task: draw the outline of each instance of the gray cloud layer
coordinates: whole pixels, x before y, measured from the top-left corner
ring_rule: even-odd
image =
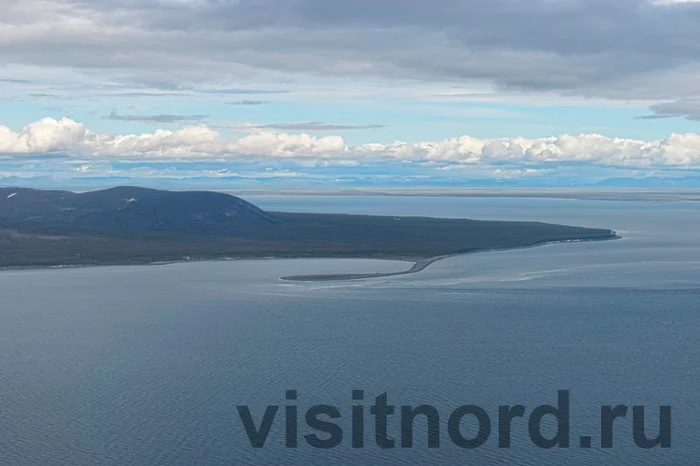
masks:
[[[76,68],[91,74],[103,71],[129,77],[149,86],[170,89],[232,76],[249,78],[268,72],[364,79],[369,76],[455,83],[486,82],[505,90],[554,91],[561,94],[629,100],[673,101],[678,112],[652,108],[663,115],[697,116],[700,93],[700,4],[692,2],[641,0],[442,0],[358,0],[338,2],[323,0],[6,0],[0,3],[0,59],[5,63]],[[218,89],[210,92],[238,94],[252,91]]]
[[[644,118],[667,118],[680,116],[684,116],[689,119],[693,120],[700,121],[700,98],[691,98],[684,100],[680,100],[653,105],[650,109],[655,113]]]
[[[309,122],[287,123],[280,123],[260,125],[251,124],[241,125],[233,125],[233,130],[241,130],[245,132],[258,132],[266,130],[271,131],[332,131],[353,130],[376,129],[387,127],[384,125],[375,124],[363,125],[354,125],[332,124],[315,121]]]
[[[182,115],[168,114],[146,115],[132,114],[122,115],[113,110],[109,115],[105,117],[106,119],[122,121],[157,123],[173,123],[202,120],[208,116],[205,115]]]
[[[262,105],[266,103],[265,101],[255,100],[241,100],[243,101],[238,101],[226,102],[227,105],[238,106],[253,106]]]

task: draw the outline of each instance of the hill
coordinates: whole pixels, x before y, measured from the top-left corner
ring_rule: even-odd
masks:
[[[482,250],[521,247],[556,241],[615,239],[615,234],[610,230],[527,222],[505,222],[415,217],[393,217],[337,214],[310,214],[267,212],[238,197],[222,193],[201,191],[179,192],[130,187],[118,187],[105,190],[81,193],[36,190],[23,188],[0,188],[0,266],[27,266],[87,264],[127,264],[188,259],[206,259],[226,257],[374,257],[418,260],[438,256]]]

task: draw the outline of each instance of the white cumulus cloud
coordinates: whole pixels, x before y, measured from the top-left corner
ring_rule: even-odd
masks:
[[[43,118],[24,127],[21,131],[15,132],[4,126],[0,126],[0,152],[9,153],[16,153],[47,152],[61,150],[68,148],[77,148],[85,141],[87,132],[84,126],[72,120],[65,118],[58,120],[50,118]]]
[[[68,156],[106,160],[134,158],[186,160],[227,159],[244,160],[251,157],[283,159],[306,164],[335,164],[347,166],[384,161],[392,161],[491,166],[508,165],[526,167],[578,163],[596,166],[700,168],[700,134],[674,134],[663,140],[646,141],[621,138],[611,138],[598,134],[560,135],[546,138],[528,139],[520,137],[493,139],[482,139],[464,135],[439,141],[368,143],[351,146],[341,137],[333,135],[321,137],[303,133],[297,134],[268,131],[253,132],[241,138],[224,137],[218,130],[205,125],[191,125],[175,131],[159,129],[153,132],[138,134],[118,134],[90,131],[82,124],[67,118],[60,119],[44,118],[17,131],[0,125],[0,154],[37,154],[59,152]]]

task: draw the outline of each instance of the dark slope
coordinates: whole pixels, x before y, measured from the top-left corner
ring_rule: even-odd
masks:
[[[217,192],[175,192],[129,187],[117,188],[78,194],[65,191],[44,191],[14,188],[0,188],[0,266],[76,264],[140,263],[188,258],[245,257],[277,256],[282,257],[371,257],[416,259],[489,249],[498,249],[530,246],[555,241],[611,239],[617,237],[610,230],[585,228],[529,222],[500,222],[471,220],[329,214],[268,213],[237,197]]]
[[[26,189],[0,188],[0,220],[7,219],[14,223],[29,226],[53,225],[94,230],[113,229],[146,230],[191,230],[200,232],[221,231],[276,221],[271,216],[255,206],[237,197],[215,192],[173,192],[134,187],[118,187],[110,189],[76,194],[64,191],[45,191]]]
[[[77,195],[71,192],[63,191],[37,190],[25,188],[0,188],[0,220],[5,219],[15,219],[30,218],[34,216],[41,216],[60,211],[60,204],[64,198],[70,198]]]

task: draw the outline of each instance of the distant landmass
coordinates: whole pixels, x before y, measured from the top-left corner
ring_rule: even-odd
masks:
[[[486,250],[523,247],[552,242],[602,240],[617,238],[615,231],[531,222],[511,222],[413,217],[267,212],[236,196],[218,192],[196,191],[166,191],[134,187],[117,187],[110,189],[82,193],[21,188],[0,188],[0,267],[134,264],[203,259],[281,257],[292,258],[317,257],[398,259],[416,261],[411,271],[423,268],[434,259],[448,255]],[[341,275],[305,278],[363,278]]]
[[[185,189],[230,190],[233,185],[236,191],[279,192],[307,192],[322,193],[343,191],[358,192],[427,191],[431,192],[442,191],[462,192],[475,191],[485,192],[499,190],[533,192],[550,192],[579,191],[582,196],[595,196],[599,193],[610,194],[620,191],[637,190],[680,191],[680,196],[691,191],[696,195],[700,190],[700,176],[693,174],[685,176],[617,176],[588,180],[576,173],[569,176],[552,176],[549,172],[545,175],[507,178],[478,178],[466,179],[438,176],[434,177],[396,176],[392,178],[380,178],[347,173],[341,170],[333,173],[332,180],[317,176],[318,173],[299,174],[293,177],[269,173],[259,177],[249,174],[224,175],[215,177],[194,175],[182,178],[140,178],[138,182],[150,188],[180,190]],[[91,176],[82,174],[78,177],[59,180],[52,177],[39,175],[28,178],[17,176],[0,176],[0,184],[28,188],[49,189],[92,190],[119,185],[129,185],[137,181],[132,176]]]

